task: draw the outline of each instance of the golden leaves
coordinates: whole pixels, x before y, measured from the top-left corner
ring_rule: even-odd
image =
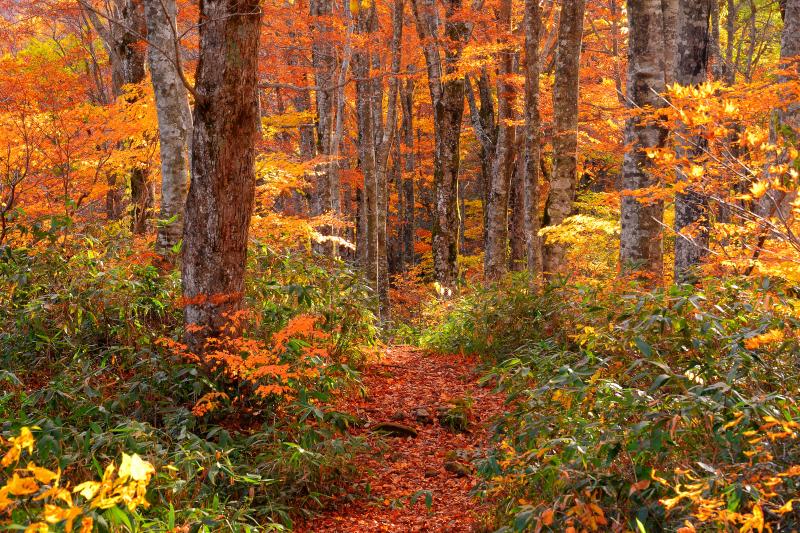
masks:
[[[61,470],[53,471],[29,462],[25,468],[17,468],[0,488],[0,512],[8,511],[18,505],[25,505],[30,517],[40,519],[29,524],[24,531],[34,533],[49,531],[51,525],[63,524],[63,530],[69,533],[73,532],[75,520],[81,518],[80,533],[90,533],[93,528],[93,519],[85,514],[91,509],[107,509],[121,505],[132,511],[139,507],[147,507],[146,492],[148,483],[155,473],[154,466],[136,454],[130,455],[123,453],[119,469],[112,463],[107,466],[101,481],[87,481],[79,484],[71,490],[61,486]],[[29,428],[22,428],[19,436],[9,439],[11,447],[4,457],[4,467],[18,461],[22,452],[32,453],[35,445],[35,440]],[[72,493],[80,495],[86,502],[82,505],[74,505]]]
[[[769,184],[765,181],[761,180],[756,182],[751,185],[750,190],[751,194],[753,198],[758,199],[764,196],[769,188]]]
[[[18,437],[12,437],[10,440],[11,447],[0,461],[0,466],[7,467],[18,460],[22,451],[26,450],[31,454],[35,442],[31,430],[23,426]]]
[[[779,329],[772,329],[764,333],[745,340],[743,345],[749,350],[755,350],[766,345],[782,342],[784,338],[784,332]]]

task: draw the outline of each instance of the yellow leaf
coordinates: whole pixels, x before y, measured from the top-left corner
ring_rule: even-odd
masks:
[[[757,199],[762,197],[767,191],[768,187],[768,183],[765,181],[758,181],[749,188],[753,198]]]
[[[47,522],[51,524],[56,524],[66,520],[65,529],[68,533],[72,531],[74,519],[78,517],[82,514],[82,509],[78,507],[63,508],[50,504],[46,504],[44,510],[44,517]]]
[[[92,499],[99,490],[101,485],[99,482],[87,481],[76,486],[73,490],[74,493],[79,493],[83,497],[88,500]]]
[[[29,477],[23,478],[15,473],[11,479],[6,482],[6,487],[11,495],[20,496],[28,495],[36,492],[39,488],[39,486],[35,479]]]
[[[744,418],[744,413],[741,413],[741,412],[736,414],[736,418],[723,426],[722,429],[726,430],[734,427],[740,423]]]
[[[135,481],[149,481],[150,477],[155,471],[154,467],[149,462],[143,461],[136,453],[130,456],[124,453],[118,474],[120,478],[129,478]]]
[[[2,487],[0,490],[0,514],[4,511],[14,503],[14,501],[8,498],[9,491],[8,491],[7,487]]]
[[[44,468],[36,466],[34,463],[28,463],[27,470],[33,474],[34,476],[40,483],[49,484],[55,481],[57,482],[60,477],[60,472],[56,473]]]
[[[785,514],[793,511],[793,502],[797,500],[791,499],[778,509],[774,511],[779,514]]]

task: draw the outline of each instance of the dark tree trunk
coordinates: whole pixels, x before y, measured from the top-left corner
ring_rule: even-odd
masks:
[[[525,204],[524,206],[525,196],[524,177],[525,163],[522,150],[515,148],[517,155],[511,182],[509,202],[509,269],[515,272],[524,271],[526,263]],[[522,146],[522,140],[519,135],[516,144],[517,148]]]
[[[696,86],[707,80],[708,60],[712,45],[710,29],[714,0],[680,0],[679,4],[677,42],[677,55],[675,79],[676,83],[686,86]],[[692,269],[700,263],[708,247],[709,227],[708,203],[699,184],[695,184],[684,193],[676,193],[674,229],[676,233],[674,273],[675,281],[679,283],[689,280]],[[701,157],[704,152],[705,142],[702,137],[692,137],[681,143],[682,135],[677,140],[677,150],[679,157],[685,157],[692,161]],[[686,175],[678,170],[678,180],[686,180]]]
[[[464,78],[455,75],[466,29],[463,21],[458,18],[462,0],[445,0],[445,18],[443,36],[439,30],[439,17],[434,0],[415,0],[412,4],[425,57],[434,119],[434,208],[432,228],[432,253],[434,262],[435,278],[442,290],[443,295],[448,296],[452,294],[457,278],[458,236],[459,225],[458,200],[458,177],[460,165],[460,133],[463,116],[464,94]],[[449,41],[444,50],[440,50],[439,40]]]
[[[327,212],[338,214],[340,210],[337,154],[332,153],[335,149],[338,153],[338,145],[336,137],[335,106],[337,91],[333,88],[337,84],[336,75],[336,52],[331,41],[333,30],[325,19],[333,13],[333,0],[310,0],[310,14],[316,19],[312,25],[313,35],[311,54],[315,82],[317,87],[315,93],[316,115],[316,152],[324,156],[327,161],[317,166],[310,194],[310,206],[312,215],[320,215]],[[328,252],[337,256],[337,245],[333,243],[329,246],[315,245],[317,252]],[[331,228],[321,228],[322,234],[336,234]],[[343,70],[348,69],[345,63]]]
[[[202,0],[200,6],[200,48],[195,91],[197,96],[192,143],[192,180],[188,195],[184,233],[183,286],[187,343],[193,351],[202,351],[207,336],[218,334],[226,321],[226,315],[240,308],[242,303],[249,227],[255,193],[255,143],[259,134],[259,117],[257,95],[257,69],[261,12],[259,0]]]
[[[112,72],[112,94],[116,99],[123,94],[125,85],[141,83],[145,76],[145,48],[142,44],[147,32],[144,11],[143,0],[123,0],[110,4],[109,11],[101,16],[90,3],[80,0],[86,15],[99,35],[108,54]],[[148,213],[148,202],[152,205],[152,195],[148,195],[147,175],[142,169],[133,169],[130,175],[133,208],[131,226],[134,233],[142,233],[146,225],[145,217]],[[107,176],[109,189],[106,195],[106,217],[111,220],[119,219],[123,212],[123,188],[119,182],[122,176],[112,173]]]
[[[113,51],[111,63],[112,67],[112,84],[114,97],[122,96],[124,85],[141,83],[145,77],[145,47],[141,45],[147,33],[143,0],[125,0],[118,4],[120,8],[118,16],[124,23],[124,27],[115,24],[112,32],[116,37],[111,44]],[[153,200],[153,189],[146,169],[133,168],[129,175],[131,195],[131,231],[136,234],[144,234],[147,228],[147,222],[152,214]],[[113,195],[109,202],[114,206],[112,210],[116,213],[121,213],[122,191],[110,189],[108,194]]]
[[[513,119],[514,86],[509,79],[513,73],[514,63],[514,49],[506,49],[499,53],[499,62],[497,86],[498,115],[497,124],[497,135],[486,201],[486,234],[484,272],[486,279],[497,280],[505,274],[508,264],[507,256],[509,219],[508,215],[509,201],[509,191],[514,165],[515,127],[509,124]],[[511,0],[503,0],[500,4],[498,19],[498,29],[501,41],[507,42],[511,40]]]
[[[409,79],[401,86],[402,129],[401,144],[403,159],[402,191],[404,208],[401,216],[403,260],[404,265],[411,266],[415,265],[415,202],[416,204],[414,179],[415,169],[413,116],[414,111],[413,102],[414,84],[413,80]]]

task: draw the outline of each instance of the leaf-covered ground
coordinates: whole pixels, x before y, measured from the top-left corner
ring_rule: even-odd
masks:
[[[350,493],[332,506],[328,512],[301,526],[299,531],[316,532],[332,532],[389,531],[393,532],[448,531],[466,532],[479,530],[490,508],[472,497],[471,492],[477,482],[471,464],[474,458],[483,454],[488,444],[492,420],[501,412],[503,398],[477,383],[480,376],[476,360],[458,355],[438,354],[404,346],[390,348],[382,360],[369,366],[364,372],[363,381],[367,391],[366,398],[354,393],[339,408],[357,415],[367,423],[353,432],[367,437],[371,445],[360,461],[361,479],[352,485]],[[370,430],[382,422],[393,422],[414,428],[419,434],[415,437],[378,436]],[[461,432],[447,426],[448,422],[458,425],[460,414],[466,411],[469,422],[468,430]]]

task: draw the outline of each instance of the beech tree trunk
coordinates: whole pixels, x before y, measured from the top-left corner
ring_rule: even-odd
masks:
[[[677,42],[677,55],[675,80],[678,84],[686,86],[696,86],[706,81],[707,77],[709,55],[712,51],[712,44],[710,28],[713,6],[716,0],[680,0],[679,4]],[[693,187],[682,193],[676,194],[674,227],[676,234],[674,272],[675,281],[679,283],[689,281],[692,269],[698,265],[705,254],[708,246],[709,224],[708,202],[700,187]],[[682,136],[676,139],[678,156],[695,160],[703,155],[705,142],[702,137],[692,137],[684,142]],[[679,169],[677,179],[685,181],[687,177]]]
[[[486,235],[484,265],[484,275],[487,280],[498,280],[507,272],[509,191],[514,165],[515,127],[509,124],[513,119],[514,88],[510,81],[514,65],[514,49],[506,49],[500,52],[497,85],[497,99],[498,105],[496,137],[486,204]],[[511,40],[511,0],[501,0],[497,22],[500,41],[507,42]]]
[[[361,267],[369,284],[376,291],[378,278],[377,225],[378,194],[377,189],[375,131],[373,108],[373,96],[374,86],[370,74],[371,55],[370,50],[365,44],[354,50],[352,61],[353,73],[356,88],[355,103],[357,130],[357,146],[360,170],[363,176],[362,196],[359,231],[357,237],[358,256],[362,262]],[[364,43],[368,42],[367,35],[375,31],[377,27],[376,13],[373,8],[365,7],[359,10],[359,3],[354,3],[354,12],[356,33]]]
[[[487,240],[488,216],[488,201],[497,146],[497,129],[494,108],[494,97],[492,93],[487,69],[483,67],[477,81],[478,91],[477,101],[469,77],[465,77],[465,92],[470,111],[470,117],[475,133],[480,145],[480,156],[481,170],[480,189],[483,219],[483,226],[482,236],[485,244]]]
[[[782,33],[781,48],[781,57],[785,62],[787,59],[800,57],[800,0],[781,0],[784,25]],[[800,131],[800,103],[796,102],[791,102],[786,109],[781,112],[780,119],[782,125],[791,129],[796,137]],[[796,63],[794,65],[799,75],[800,73],[800,64]]]
[[[391,51],[391,73],[386,121],[383,116],[383,78],[371,76],[372,68],[377,72],[380,68],[380,59],[369,44],[358,48],[353,55],[353,69],[356,80],[356,112],[358,128],[358,146],[360,165],[364,180],[362,210],[363,221],[359,228],[358,245],[366,251],[359,254],[363,261],[362,267],[369,283],[378,294],[380,319],[389,319],[387,225],[389,156],[397,127],[396,110],[400,65],[403,1],[395,0],[393,5]],[[377,14],[374,4],[365,2],[357,6],[356,32],[362,36],[362,42],[369,43],[368,35],[374,34],[378,28]]]
[[[122,95],[124,84],[139,84],[145,78],[145,49],[141,44],[147,33],[144,12],[143,0],[120,0],[107,4],[108,12],[100,14],[93,5],[85,0],[79,0],[84,12],[99,35],[108,55],[112,73],[112,92],[115,99]],[[152,188],[143,169],[132,169],[130,175],[132,213],[131,228],[134,233],[143,233],[146,228],[146,221],[152,208],[153,197]],[[118,182],[120,176],[111,172],[107,177],[109,189],[106,195],[106,214],[108,219],[113,220],[119,219],[123,212],[123,191]]]
[[[155,97],[159,130],[161,166],[161,190],[160,221],[156,243],[156,252],[167,255],[182,239],[184,210],[189,184],[189,159],[188,140],[191,133],[191,114],[188,98],[188,92],[177,69],[180,68],[176,23],[177,9],[175,0],[145,0],[145,10],[150,48],[148,57]]]
[[[540,139],[541,122],[539,109],[540,75],[539,43],[542,27],[539,0],[525,0],[524,27],[525,37],[524,41],[525,55],[525,127],[524,151],[525,157],[523,182],[524,192],[525,227],[527,242],[527,263],[531,278],[535,284],[541,272],[541,249],[539,233],[540,226],[539,203],[539,172],[541,156]]]
[[[324,156],[327,160],[318,166],[310,195],[311,215],[320,215],[328,211],[339,213],[338,161],[336,155],[332,153],[336,143],[336,119],[335,106],[337,91],[333,88],[336,84],[336,57],[330,34],[333,30],[324,19],[333,13],[333,2],[329,0],[310,0],[310,14],[317,19],[312,26],[314,33],[311,49],[312,64],[314,69],[314,78],[317,88],[315,92],[317,145],[316,152]],[[315,244],[315,249],[319,252],[329,252],[336,256],[337,247],[334,243],[329,246]],[[331,228],[321,228],[322,233],[333,233]]]
[[[665,83],[671,84],[675,82],[676,68],[678,57],[678,52],[677,48],[678,44],[679,4],[682,0],[661,0],[663,16],[662,21],[662,27],[664,42],[664,61]],[[697,0],[699,2],[704,0]]]
[[[112,84],[115,98],[122,95],[124,85],[143,82],[145,75],[145,48],[143,42],[146,32],[143,0],[124,0],[116,4],[118,9],[117,15],[124,25],[108,23],[113,36],[111,43],[113,50],[111,63],[112,67]],[[131,196],[131,231],[136,234],[145,234],[147,227],[147,222],[151,216],[154,202],[153,184],[149,182],[149,176],[144,168],[132,168],[129,175]],[[108,193],[115,197],[110,201],[115,211],[120,212],[121,192],[114,187]]]
[[[226,322],[226,314],[240,309],[243,297],[249,227],[255,192],[255,143],[259,134],[259,118],[257,92],[257,68],[261,11],[258,0],[203,0],[200,5],[200,48],[195,87],[196,97],[192,143],[192,179],[188,195],[184,233],[183,286],[187,345],[197,353],[203,350],[206,337],[217,334]]]
[[[416,202],[414,177],[415,171],[414,136],[413,119],[414,109],[413,104],[414,82],[411,78],[401,84],[401,106],[402,112],[401,127],[402,131],[401,142],[401,149],[403,161],[402,191],[404,208],[401,217],[402,263],[407,266],[413,266],[415,262],[415,206]]]
[[[665,89],[665,51],[667,47],[663,33],[665,15],[661,0],[628,0],[629,38],[627,97],[631,106],[639,107],[650,106],[655,108],[662,107],[664,103],[661,95]],[[623,273],[633,271],[644,274],[656,283],[661,281],[663,269],[661,223],[663,216],[663,203],[659,201],[644,202],[632,195],[623,193],[621,211],[621,237],[620,260]],[[644,149],[663,146],[667,137],[667,130],[634,116],[627,123],[625,133],[625,143],[628,148],[623,161],[623,189],[634,191],[655,185],[655,179],[650,171],[651,163]]]
[[[524,271],[526,264],[525,204],[524,206],[525,197],[524,176],[525,162],[523,147],[524,135],[517,135],[515,146],[516,157],[512,174],[509,201],[509,269],[515,272]]]
[[[577,178],[577,153],[579,74],[585,6],[585,0],[564,0],[562,4],[556,53],[555,79],[553,89],[553,171],[550,183],[550,191],[545,209],[544,226],[559,225],[572,214]],[[545,242],[543,250],[543,269],[546,275],[555,275],[563,269],[565,249],[563,244]]]
[[[462,0],[444,0],[445,12],[444,29],[441,36],[439,17],[434,0],[414,0],[412,4],[426,61],[429,88],[434,114],[434,208],[432,230],[432,253],[434,261],[435,278],[442,290],[444,296],[451,295],[455,286],[457,275],[459,217],[457,200],[458,178],[460,163],[460,134],[463,117],[464,93],[464,79],[460,76],[455,76],[458,58],[461,52],[465,31],[465,23],[457,18],[462,4]],[[449,42],[442,52],[439,43],[441,39]]]

